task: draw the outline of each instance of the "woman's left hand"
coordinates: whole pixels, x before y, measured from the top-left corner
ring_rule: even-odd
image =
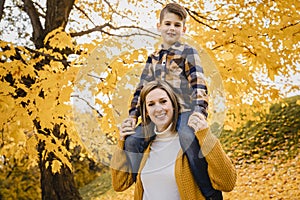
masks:
[[[188,126],[189,126],[194,129],[195,132],[206,128],[208,127],[208,124],[203,114],[202,114],[198,112],[193,112],[190,116],[188,122]]]

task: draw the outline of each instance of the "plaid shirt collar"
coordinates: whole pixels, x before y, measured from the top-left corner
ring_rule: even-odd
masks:
[[[159,54],[163,51],[174,52],[176,50],[180,49],[181,46],[182,48],[182,44],[178,41],[174,43],[169,49],[165,49],[162,43],[157,50],[152,54],[155,56],[159,56]]]

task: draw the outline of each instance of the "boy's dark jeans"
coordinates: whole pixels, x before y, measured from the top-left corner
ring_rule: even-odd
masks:
[[[188,159],[190,168],[194,178],[203,195],[208,199],[223,199],[221,191],[215,190],[212,186],[208,173],[207,168],[208,170],[208,163],[203,155],[197,138],[196,138],[194,130],[188,126],[188,119],[192,112],[184,112],[179,115],[179,118],[177,124],[177,131],[179,135],[180,144],[184,152]]]
[[[212,187],[210,179],[208,173],[207,169],[208,165],[206,160],[202,153],[199,143],[195,135],[194,130],[187,125],[188,119],[191,113],[192,112],[185,112],[180,114],[177,125],[177,129],[181,146],[188,159],[190,168],[194,178],[203,195],[208,199],[215,200],[219,200],[223,199],[221,191],[216,190]],[[126,153],[131,163],[133,175],[134,175],[134,182],[136,179],[136,177],[144,151],[149,144],[149,142],[145,142],[143,136],[141,126],[140,124],[136,129],[136,133],[130,136],[125,139],[125,147]],[[151,138],[154,139],[154,137]]]
[[[130,162],[133,176],[134,181],[136,181],[137,172],[138,172],[140,165],[141,160],[143,156],[143,153],[148,146],[150,141],[148,142],[146,142],[142,132],[142,127],[140,123],[136,128],[135,131],[136,133],[125,138],[125,142],[124,149],[128,158]]]

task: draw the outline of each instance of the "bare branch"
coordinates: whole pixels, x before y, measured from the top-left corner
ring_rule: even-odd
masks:
[[[249,52],[250,53],[255,56],[257,56],[257,52],[256,54],[252,49],[245,45],[241,45],[237,44],[236,40],[230,40],[232,41],[228,41],[223,44],[221,44],[211,49],[213,50],[217,50],[219,48],[224,47],[229,44],[234,44],[240,47],[246,48]]]
[[[101,82],[102,82],[106,79],[95,75],[89,74],[87,74],[88,76],[99,79]]]
[[[71,37],[75,37],[85,35],[90,33],[99,31],[102,32],[104,28],[108,26],[109,24],[110,23],[106,23],[100,26],[95,26],[94,28],[79,32],[74,33],[70,33]]]
[[[163,5],[165,4],[160,1],[156,0],[153,1],[162,5]]]
[[[124,26],[114,27],[113,25],[109,24],[109,27],[114,30],[124,29],[128,28],[141,30],[147,33],[152,34],[156,36],[159,36],[159,34],[154,33],[146,29],[142,28],[138,26],[134,26],[132,25],[128,26]]]
[[[113,109],[120,118],[121,114],[117,109],[116,109],[114,105],[113,104]]]
[[[216,28],[215,28],[201,21],[197,18],[196,17],[196,16],[201,18],[202,17],[195,12],[196,11],[191,11],[190,9],[186,8],[187,11],[190,16],[197,22],[213,30],[219,31],[218,30],[220,29]]]
[[[33,35],[32,39],[36,47],[39,48],[43,47],[44,30],[40,21],[38,13],[32,1],[30,0],[23,0],[24,6],[24,10],[28,15],[31,21],[32,26],[33,30]]]
[[[0,21],[1,21],[3,14],[4,7],[5,1],[6,0],[0,0]]]
[[[228,41],[223,44],[213,47],[212,50],[215,50],[222,47],[227,45],[230,44],[236,43],[236,40],[231,40],[233,41]]]
[[[103,116],[103,114],[90,104],[87,100],[83,98],[78,95],[71,95],[72,98],[77,98],[85,102],[92,110],[96,111],[100,118],[104,117]]]
[[[1,131],[1,143],[0,147],[1,149],[4,145],[4,128],[2,128]]]
[[[143,35],[151,37],[159,36],[159,35],[148,30],[137,26],[132,25],[126,26],[120,26],[116,27],[111,24],[108,22],[100,26],[97,26],[91,29],[87,29],[89,30],[74,33],[70,33],[71,37],[75,37],[80,36],[94,32],[98,31],[106,34],[112,36],[124,37],[128,37],[138,35]],[[147,33],[149,34],[136,33],[128,34],[118,34],[108,33],[110,32],[103,30],[107,27],[108,27],[114,30],[131,29],[135,29],[143,31]]]
[[[279,29],[282,31],[293,26],[297,26],[296,25],[300,24],[300,21],[298,21],[298,22],[287,25]]]
[[[185,8],[185,9],[190,16],[197,22],[201,24],[210,28],[210,29],[218,31],[219,29],[212,26],[199,20],[199,18],[208,21],[217,22],[221,22],[228,21],[233,19],[239,15],[239,13],[236,13],[235,16],[229,17],[231,18],[221,19],[215,19],[208,17],[203,16],[201,15],[197,12],[186,7]],[[218,4],[219,6],[220,7],[215,10],[216,11],[226,5],[227,4]],[[163,5],[165,4],[160,1],[156,0],[155,1],[155,2],[160,4]],[[177,1],[172,1],[175,2]]]
[[[153,35],[147,34],[138,33],[126,34],[116,34],[110,33],[106,31],[101,31],[104,33],[110,36],[123,37],[130,37],[139,35],[140,36],[144,36],[155,37]]]
[[[126,18],[130,20],[131,21],[135,22],[135,20],[131,19],[126,15],[124,15],[119,12],[115,9],[113,7],[109,2],[110,1],[105,0],[104,1],[109,7],[113,12],[114,13],[122,17],[122,18]]]
[[[300,34],[300,31],[296,31],[298,32],[293,33],[293,36],[297,36],[295,35]]]
[[[78,9],[82,14],[83,12],[84,17],[85,15],[87,19],[95,26],[96,26],[89,16],[88,17],[87,13],[75,4],[74,5],[76,9]]]
[[[257,53],[253,52],[248,46],[244,45],[240,46],[246,48],[249,52],[255,56],[257,56]]]

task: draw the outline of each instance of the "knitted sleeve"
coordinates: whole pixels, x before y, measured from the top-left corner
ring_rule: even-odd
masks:
[[[125,190],[129,188],[134,182],[132,176],[130,163],[128,159],[124,150],[124,141],[120,140],[111,160],[111,167],[112,185],[114,190],[120,192]]]
[[[209,129],[205,129],[197,132],[196,135],[199,141],[201,148],[203,154],[208,164],[208,171],[212,184],[215,189],[227,192],[231,191],[234,187],[236,182],[237,176],[236,170],[230,158],[226,154],[223,149],[219,140],[211,133]]]

